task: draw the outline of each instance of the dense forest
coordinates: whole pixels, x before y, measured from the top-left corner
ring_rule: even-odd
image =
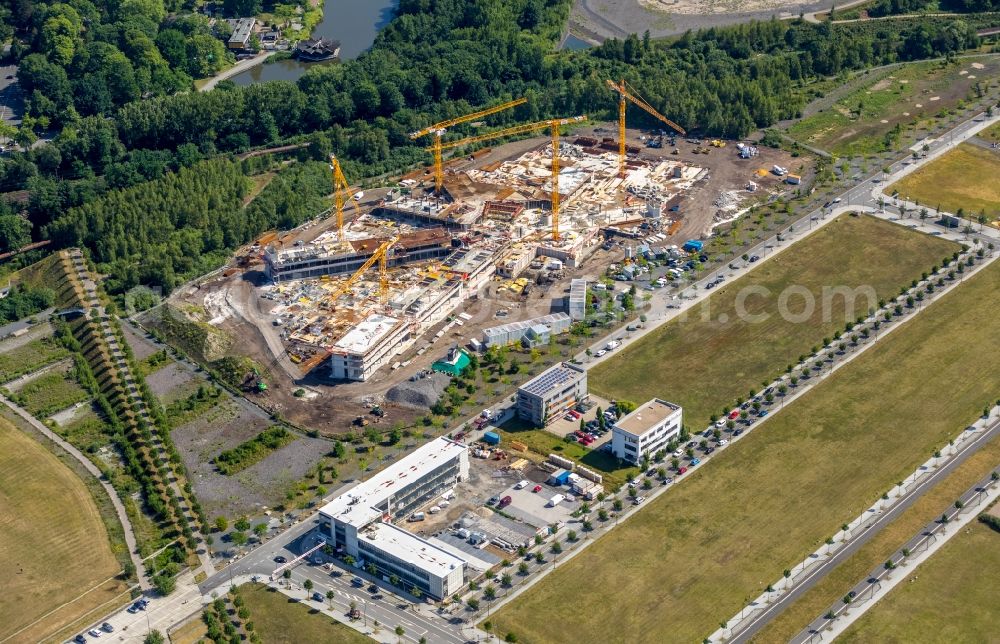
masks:
[[[1000,10],[1000,0],[879,0],[866,9],[869,16],[876,17],[917,13],[924,11],[965,13],[986,12]]]
[[[291,187],[298,181],[315,185],[320,175],[307,169],[286,180],[283,173],[252,203],[259,217],[234,216],[241,194],[233,177],[239,164],[196,165],[218,156],[290,141],[312,142],[307,154],[318,160],[333,150],[344,160],[352,180],[401,170],[425,159],[424,142],[410,140],[407,133],[431,123],[503,99],[527,96],[527,104],[489,119],[497,127],[548,116],[587,113],[594,119],[611,115],[615,102],[604,79],[625,77],[655,106],[691,131],[735,138],[797,114],[808,98],[804,88],[810,81],[880,64],[955,53],[978,44],[974,20],[887,21],[856,26],[783,21],[759,22],[686,34],[670,43],[632,36],[581,52],[553,52],[571,0],[401,0],[396,18],[381,32],[371,50],[352,62],[314,67],[297,82],[272,82],[242,88],[226,83],[207,93],[151,91],[145,99],[125,101],[119,108],[89,116],[77,107],[56,117],[63,127],[50,144],[0,160],[0,191],[28,189],[27,211],[35,237],[51,237],[58,245],[83,244],[112,276],[113,292],[140,282],[170,287],[268,226],[293,225],[320,209]],[[29,107],[34,115],[64,102],[65,84],[34,83]],[[195,181],[205,167],[224,174],[227,187]],[[90,35],[73,46],[73,61],[86,57],[79,52],[104,41]],[[151,208],[163,210],[150,219],[169,228],[160,232],[139,220]],[[450,136],[463,136],[471,131],[458,126]],[[156,193],[169,187],[171,198]],[[153,40],[160,34],[150,22]]]

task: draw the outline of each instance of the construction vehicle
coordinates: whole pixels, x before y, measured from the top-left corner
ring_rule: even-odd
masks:
[[[343,228],[343,214],[344,208],[347,203],[353,205],[356,215],[361,211],[356,197],[362,196],[364,192],[358,192],[357,195],[351,195],[350,188],[339,163],[335,155],[330,153],[330,167],[332,174],[332,179],[334,190],[334,206],[337,224],[338,243],[343,247],[346,243]]]
[[[442,137],[448,127],[491,115],[528,102],[524,97],[476,112],[437,123],[409,134],[410,139],[416,139],[429,134],[434,134],[434,141],[429,150],[433,153],[435,185],[435,193],[439,195],[442,193],[443,179],[442,149]]]
[[[719,148],[723,148],[726,147],[726,142],[718,139],[715,139],[710,142],[711,146]]]
[[[266,383],[256,368],[255,368],[245,376],[241,386],[244,391],[255,391],[259,393],[266,392],[268,387]]]
[[[364,427],[368,425],[370,420],[363,416],[359,416],[354,419],[353,424],[360,427]]]
[[[626,172],[626,154],[625,133],[626,123],[625,119],[626,107],[626,101],[632,102],[682,135],[686,134],[685,130],[678,125],[661,114],[640,97],[636,91],[622,79],[618,84],[611,80],[606,81],[609,87],[617,92],[619,96],[619,177],[624,179]]]
[[[588,120],[586,114],[573,117],[546,120],[512,127],[493,132],[443,144],[439,146],[440,150],[455,148],[465,145],[493,139],[527,133],[550,128],[552,144],[551,179],[552,186],[551,191],[552,233],[553,241],[559,241],[559,209],[560,205],[559,184],[559,139],[561,126],[582,122]]]

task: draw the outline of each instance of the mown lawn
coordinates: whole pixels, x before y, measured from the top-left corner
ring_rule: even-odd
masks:
[[[965,529],[913,572],[913,578],[902,583],[851,626],[837,641],[847,643],[879,642],[883,644],[978,642],[1000,642],[997,609],[996,571],[1000,570],[1000,535],[977,521]]]
[[[323,615],[313,611],[306,605],[290,598],[286,595],[261,584],[250,584],[243,587],[242,595],[250,612],[250,620],[263,641],[269,644],[298,644],[306,642],[325,642],[341,644],[370,644],[371,640],[358,632]]]
[[[589,385],[592,392],[609,399],[625,398],[640,403],[656,396],[683,405],[685,422],[694,432],[707,426],[711,416],[731,407],[737,399],[783,373],[786,367],[843,326],[868,310],[868,298],[860,297],[848,307],[844,297],[833,297],[824,314],[823,287],[869,287],[877,294],[870,306],[876,306],[878,299],[894,296],[904,286],[958,249],[958,245],[867,216],[843,216],[762,265],[743,278],[719,288],[705,303],[689,311],[685,317],[669,322],[589,371]],[[781,294],[791,287],[805,288],[817,301],[814,313],[803,321],[790,321],[778,314]],[[749,289],[765,289],[770,295],[751,294],[743,299],[747,314],[769,316],[761,323],[737,314],[738,302]],[[793,313],[803,312],[804,297],[796,294],[788,299],[788,309]]]
[[[861,548],[787,608],[752,640],[756,644],[789,641],[809,623],[842,597],[861,579],[880,563],[885,561],[926,524],[936,518],[971,486],[994,470],[1000,461],[1000,440],[993,440],[971,456],[963,464],[921,497],[908,509]]]
[[[53,611],[34,626],[20,633],[13,641],[40,641],[84,614],[119,595],[127,587],[123,581],[111,578],[122,571],[111,549],[108,536],[94,500],[78,476],[41,445],[21,432],[4,419],[0,418],[0,504],[3,508],[0,524],[0,577],[4,591],[0,596],[0,639],[4,639]]]
[[[976,222],[982,213],[990,220],[1000,217],[1000,182],[996,181],[1000,174],[1000,150],[988,150],[972,144],[964,143],[890,186],[888,193],[895,191],[908,200],[918,202],[930,208],[938,208],[956,214],[961,208],[966,218]]]
[[[765,423],[666,494],[491,617],[499,632],[514,632],[523,642],[602,641],[694,642],[704,638],[774,580],[817,548],[845,522],[856,516],[965,427],[1000,390],[1000,343],[996,342],[995,294],[1000,287],[1000,264],[995,264],[919,315]],[[592,585],[597,579],[601,590],[579,591]]]

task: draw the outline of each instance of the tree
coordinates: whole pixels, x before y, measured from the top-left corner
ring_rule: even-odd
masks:
[[[267,523],[258,523],[253,527],[253,531],[256,536],[260,539],[267,533],[268,527]]]
[[[248,538],[245,532],[237,530],[230,533],[230,539],[234,545],[242,547],[248,542]]]
[[[307,595],[311,592],[314,586],[314,584],[312,580],[307,578],[304,582],[303,586],[306,591]]]
[[[144,644],[165,644],[165,638],[159,630],[154,629],[149,632],[144,639]]]
[[[165,573],[161,573],[154,576],[153,581],[154,586],[160,594],[165,596],[171,594],[174,590],[176,586],[176,580],[174,576]]]
[[[402,638],[405,633],[404,629],[401,625],[397,625],[395,629],[395,634],[400,638]]]
[[[518,566],[518,573],[523,576],[527,575],[529,571],[529,565],[525,562],[521,562]]]
[[[250,522],[246,516],[241,516],[234,524],[235,529],[241,531],[246,531],[250,529]]]
[[[228,521],[225,516],[220,516],[215,519],[215,526],[216,530],[222,532],[228,529]]]

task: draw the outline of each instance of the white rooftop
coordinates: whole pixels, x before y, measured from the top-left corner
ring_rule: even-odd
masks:
[[[422,570],[440,577],[445,577],[452,571],[463,566],[464,560],[425,540],[401,528],[385,523],[375,523],[358,534],[359,541],[367,541],[379,549],[398,559],[417,566]]]
[[[614,424],[615,428],[636,437],[641,436],[655,426],[672,416],[680,410],[679,406],[660,399],[654,398],[640,405],[630,413],[620,419]]]
[[[439,437],[418,449],[393,465],[378,473],[328,503],[320,509],[321,514],[335,518],[339,521],[360,528],[381,518],[382,509],[393,494],[397,493],[426,474],[459,455],[467,447],[446,437]]]
[[[372,314],[353,328],[335,343],[334,348],[358,354],[364,354],[383,337],[395,327],[400,319],[380,314]]]

